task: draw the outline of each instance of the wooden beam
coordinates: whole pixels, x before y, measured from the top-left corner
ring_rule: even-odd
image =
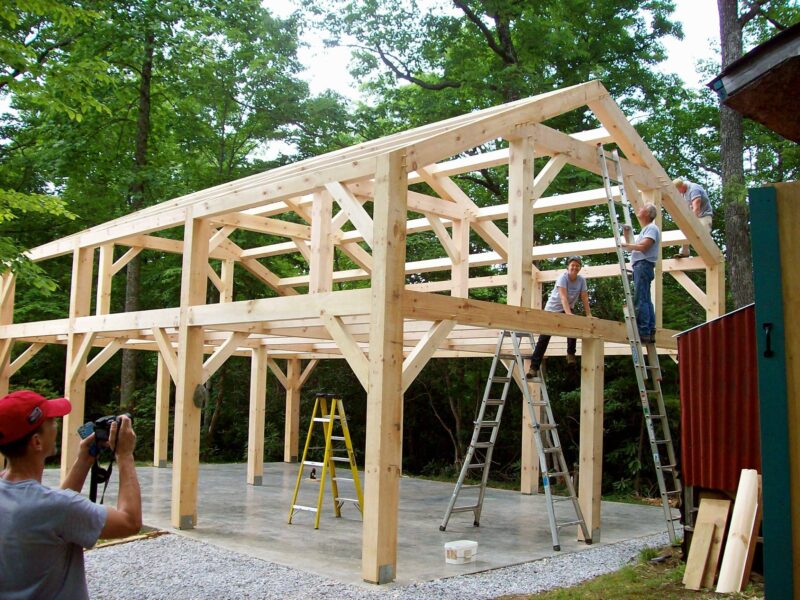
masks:
[[[114,339],[97,354],[93,358],[86,366],[86,378],[87,380],[93,376],[100,368],[108,362],[124,344],[123,340]]]
[[[431,225],[431,227],[439,240],[445,252],[454,265],[460,262],[460,255],[459,250],[455,245],[440,218],[434,215],[429,215],[427,218]]]
[[[580,425],[579,470],[579,487],[578,494],[580,507],[588,530],[594,542],[600,542],[601,514],[601,498],[603,451],[604,377],[604,345],[602,340],[583,338],[581,346],[581,402]],[[582,539],[582,532],[579,527],[577,539]]]
[[[248,333],[238,332],[232,332],[224,343],[218,347],[210,357],[204,362],[202,370],[201,384],[205,384],[210,378],[238,348],[241,343],[248,338]]]
[[[257,216],[240,212],[214,216],[213,221],[223,225],[260,233],[275,235],[290,238],[298,238],[308,240],[311,236],[311,232],[309,226],[278,219]]]
[[[210,264],[207,264],[207,274],[208,278],[220,294],[224,293],[224,284],[219,276]]]
[[[252,351],[250,389],[250,400],[248,426],[248,441],[247,452],[248,456],[247,471],[247,484],[255,486],[262,486],[263,478],[265,417],[267,382],[267,347],[260,346]]]
[[[173,381],[177,383],[178,371],[178,357],[170,339],[165,330],[161,328],[153,328],[153,337],[159,349],[160,355],[163,360],[168,371]]]
[[[234,287],[235,263],[234,259],[226,259],[222,261],[221,266],[220,278],[222,286],[220,290],[220,303],[225,303],[233,301]]]
[[[348,217],[350,221],[362,235],[364,240],[371,248],[373,245],[373,224],[372,219],[361,204],[347,187],[337,181],[326,184],[326,189]]]
[[[244,268],[280,295],[297,295],[297,291],[286,285],[281,285],[280,280],[275,274],[255,259],[242,259],[241,264]]]
[[[680,285],[703,307],[707,307],[707,295],[701,288],[690,279],[686,273],[678,271],[674,271],[669,274],[677,280]]]
[[[9,366],[9,376],[12,376],[40,351],[45,347],[45,343],[35,343],[30,344]]]
[[[306,366],[303,370],[299,378],[299,385],[302,387],[305,383],[319,363],[319,360],[313,359],[308,362]]]
[[[267,364],[269,368],[273,373],[280,383],[284,389],[288,389],[289,383],[286,375],[281,369],[279,365],[272,359],[268,357]]]
[[[163,354],[159,354],[158,359],[156,390],[155,422],[154,433],[154,450],[153,465],[158,468],[166,468],[168,459],[169,415],[170,394],[172,377],[169,371],[167,362],[164,358]]]
[[[441,344],[447,337],[454,327],[455,323],[451,321],[439,321],[434,323],[422,339],[417,343],[412,352],[408,354],[403,363],[402,384],[403,394],[413,382]]]
[[[320,315],[322,322],[341,351],[362,386],[366,389],[368,388],[369,361],[361,348],[342,323],[341,318],[335,315],[323,311]]]
[[[120,258],[113,262],[110,271],[112,276],[119,272],[123,268],[132,260],[142,252],[143,247],[137,246],[128,249]],[[113,248],[114,244],[107,244],[103,246],[110,246]],[[155,239],[161,239],[160,237]]]
[[[532,199],[534,203],[538,200],[567,163],[567,159],[565,155],[559,154],[555,154],[536,176],[533,182],[533,188],[531,194]],[[531,143],[530,153],[533,154],[533,147]],[[531,176],[533,173],[533,165],[530,168]],[[511,155],[513,155],[513,149],[509,148]],[[508,202],[511,203],[511,198]]]
[[[185,251],[183,258],[181,289],[180,323],[178,333],[178,351],[176,389],[171,520],[174,527],[182,529],[192,529],[197,523],[197,493],[199,462],[200,423],[201,409],[195,402],[197,389],[202,385],[203,369],[203,327],[189,325],[189,306],[205,304],[207,283],[206,268],[208,261],[208,243],[211,228],[206,220],[193,218],[191,214],[185,219],[184,232]]]
[[[377,162],[374,210],[374,238],[373,254],[376,266],[372,279],[367,397],[365,479],[362,537],[362,578],[374,583],[387,583],[396,579],[399,484],[402,467],[402,412],[403,316],[397,305],[403,298],[406,245],[405,218],[406,214],[407,170],[404,152],[393,152],[380,157]]]

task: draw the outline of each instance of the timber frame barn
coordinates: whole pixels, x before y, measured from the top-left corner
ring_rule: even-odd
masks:
[[[184,529],[196,526],[201,409],[195,404],[198,388],[232,355],[252,357],[247,480],[259,486],[263,471],[264,406],[267,370],[271,370],[286,390],[285,461],[297,460],[301,386],[320,359],[345,359],[367,392],[362,578],[379,584],[395,579],[404,392],[431,357],[491,356],[499,329],[509,329],[580,338],[582,353],[579,498],[588,528],[599,535],[604,355],[630,353],[624,323],[541,311],[542,284],[553,283],[562,270],[540,271],[531,261],[574,255],[608,255],[608,263],[584,266],[586,278],[619,277],[613,237],[534,246],[534,216],[607,202],[604,187],[548,196],[545,191],[566,164],[599,175],[596,144],[614,144],[621,151],[626,195],[635,207],[648,200],[667,211],[679,229],[663,232],[662,247],[691,243],[699,257],[659,261],[654,285],[657,319],[661,325],[661,276],[669,272],[714,319],[724,312],[724,266],[722,254],[674,188],[668,176],[601,83],[592,81],[410,130],[180,197],[30,250],[27,255],[36,262],[71,254],[73,259],[69,313],[62,319],[14,324],[14,275],[4,274],[0,291],[0,394],[7,393],[10,377],[45,344],[66,344],[65,393],[74,406],[63,425],[62,477],[78,452],[77,428],[84,421],[85,383],[120,347],[159,352],[154,465],[166,467],[170,381],[176,384],[171,511],[173,527]],[[180,253],[182,258],[180,306],[127,313],[110,313],[112,278],[138,253]],[[508,168],[508,203],[479,208],[451,176],[499,166]],[[590,110],[603,127],[589,131],[561,132],[542,123],[572,110]],[[406,238],[432,231],[441,244],[441,258],[406,262]],[[522,492],[532,493],[539,479],[531,428],[523,423]],[[270,267],[270,257],[297,252],[308,265],[307,275],[281,278]],[[232,302],[237,272],[245,270],[264,284],[265,297]],[[286,238],[284,242],[243,248],[230,238],[239,229]],[[507,305],[469,299],[472,288],[506,287]],[[436,271],[450,271],[448,281],[412,283],[407,278]],[[674,332],[658,328],[657,345],[662,351],[675,351]],[[334,292],[335,282],[370,281],[372,286]],[[482,237],[491,250],[471,253],[470,232]],[[357,268],[334,271],[334,252],[349,259]],[[494,265],[494,276],[471,277],[469,268]],[[705,291],[686,275],[689,270],[705,270]],[[426,182],[435,195],[408,190],[410,184]],[[206,303],[209,281],[218,291],[219,303]],[[507,140],[504,149],[481,152],[481,146]],[[534,157],[548,157],[545,167],[534,174]],[[564,345],[555,338],[549,354],[564,354]]]

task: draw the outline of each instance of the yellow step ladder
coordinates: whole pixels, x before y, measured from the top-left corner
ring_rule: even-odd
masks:
[[[342,399],[334,394],[318,393],[316,396],[290,509],[288,519],[289,525],[297,511],[307,511],[315,513],[314,529],[318,529],[323,501],[326,477],[330,478],[335,513],[336,517],[341,517],[341,507],[345,502],[354,504],[363,515],[363,495]],[[302,481],[311,481],[319,484],[316,507],[296,504]],[[321,423],[325,442],[322,461],[309,460],[309,450],[313,450],[311,443],[316,423]],[[356,498],[339,496],[339,482],[353,483]],[[349,464],[351,477],[342,477],[336,475],[336,462]],[[337,421],[340,425],[341,435],[334,435],[334,425]],[[306,468],[311,468],[310,475],[304,478]],[[334,446],[335,442],[339,443],[344,442],[344,447]],[[314,475],[320,467],[321,473],[318,478]],[[346,456],[341,453],[346,450]]]

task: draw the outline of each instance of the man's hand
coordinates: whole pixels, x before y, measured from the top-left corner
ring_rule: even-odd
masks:
[[[130,417],[122,415],[111,425],[110,438],[114,451],[117,457],[132,456],[136,443],[136,435],[132,428]]]
[[[96,438],[94,433],[85,438],[81,440],[79,448],[78,460],[86,461],[91,464],[96,460],[96,456],[91,453],[91,449],[95,443]]]

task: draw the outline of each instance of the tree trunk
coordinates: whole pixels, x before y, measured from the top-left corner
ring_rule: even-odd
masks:
[[[144,56],[141,73],[134,160],[134,170],[135,176],[129,188],[128,202],[130,211],[135,211],[143,208],[146,183],[147,152],[150,130],[151,90],[155,37],[153,32],[148,31],[145,37]],[[120,389],[120,408],[125,411],[131,411],[134,407],[133,394],[136,388],[136,377],[137,355],[135,351],[123,350]],[[139,311],[139,299],[141,264],[138,255],[127,266],[125,305],[125,312]]]
[[[728,280],[735,309],[752,303],[754,298],[749,220],[749,208],[746,202],[746,192],[744,182],[743,155],[743,127],[742,116],[735,111],[721,104],[720,109],[720,152],[725,228],[726,258],[728,269]],[[722,70],[742,56],[742,28],[738,15],[738,0],[718,0],[720,24],[721,56]]]

